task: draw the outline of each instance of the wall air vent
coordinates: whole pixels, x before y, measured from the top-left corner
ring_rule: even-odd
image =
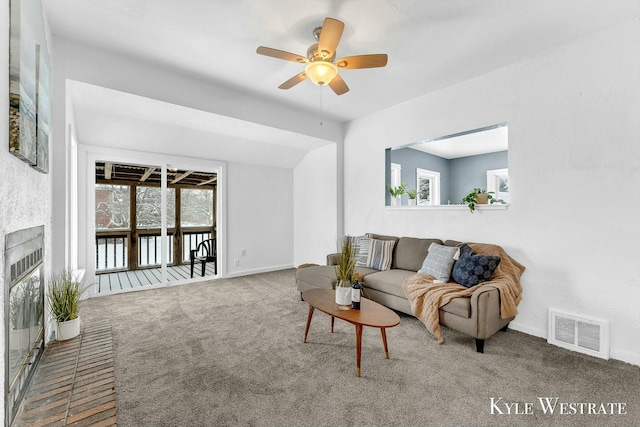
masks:
[[[549,309],[548,334],[547,341],[552,344],[571,350],[583,353],[605,359],[609,359],[609,325],[608,321],[564,312],[554,309]]]

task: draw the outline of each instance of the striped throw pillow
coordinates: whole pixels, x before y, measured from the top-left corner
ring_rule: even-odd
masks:
[[[389,270],[391,266],[393,249],[396,241],[388,240],[371,239],[369,255],[368,256],[367,267],[379,270]]]
[[[371,239],[366,236],[359,236],[357,258],[356,267],[368,267],[368,261],[371,245]]]

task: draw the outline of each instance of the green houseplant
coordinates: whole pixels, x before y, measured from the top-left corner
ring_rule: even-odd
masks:
[[[49,280],[47,292],[47,300],[49,309],[58,326],[57,337],[60,341],[72,338],[79,334],[80,325],[78,309],[79,301],[88,289],[86,285],[71,272],[64,270],[57,274],[53,274]]]
[[[407,192],[409,203],[409,205],[415,205],[416,203],[417,196],[418,192],[416,188],[414,188],[407,191]]]
[[[493,197],[493,192],[487,192],[486,189],[475,188],[462,199],[462,202],[467,204],[472,214],[474,212],[476,204],[485,204],[489,203],[493,204],[499,201]]]
[[[337,304],[342,305],[347,305],[351,304],[351,287],[355,277],[356,264],[357,260],[357,253],[358,247],[351,237],[346,236],[341,240],[340,254],[340,258],[335,268],[337,281],[336,286],[336,295],[335,299]]]
[[[404,194],[406,193],[406,183],[401,183],[400,185],[395,187],[389,186],[387,187],[390,194],[392,198],[392,205],[399,205],[400,203],[400,197]]]

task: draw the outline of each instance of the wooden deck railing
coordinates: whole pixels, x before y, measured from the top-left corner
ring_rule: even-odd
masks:
[[[130,232],[119,233],[105,232],[98,232],[96,235],[96,271],[107,270],[124,270],[128,269],[128,253],[130,237]]]
[[[131,231],[102,231],[96,232],[96,272],[121,271],[134,270],[140,268],[156,267],[160,265],[162,249],[161,240],[161,234],[159,230],[138,230],[133,238]],[[176,238],[175,230],[168,230],[167,239],[168,251],[167,265],[175,265],[174,259],[177,255],[179,259],[178,265],[189,261],[190,251],[196,248],[199,243],[212,237],[211,227],[196,227],[188,229],[183,229],[180,234],[180,238]],[[135,258],[129,256],[133,252],[138,253]],[[135,245],[137,249],[131,247]]]

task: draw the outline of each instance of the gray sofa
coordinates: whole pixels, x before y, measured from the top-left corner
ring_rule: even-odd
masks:
[[[358,267],[357,270],[363,283],[366,297],[390,308],[413,316],[410,304],[404,294],[402,285],[405,278],[412,276],[421,268],[431,243],[443,244],[447,246],[458,246],[461,242],[448,240],[402,237],[369,234],[375,239],[396,241],[394,248],[391,270],[381,271],[368,268]],[[501,330],[506,331],[509,323],[514,317],[502,319],[500,315],[500,297],[498,289],[489,287],[479,289],[469,297],[455,298],[439,309],[440,324],[475,338],[476,350],[482,354],[485,340]],[[314,288],[334,288],[336,282],[335,265],[339,259],[340,254],[329,254],[327,258],[327,265],[301,268],[296,271],[296,283],[299,292]]]

